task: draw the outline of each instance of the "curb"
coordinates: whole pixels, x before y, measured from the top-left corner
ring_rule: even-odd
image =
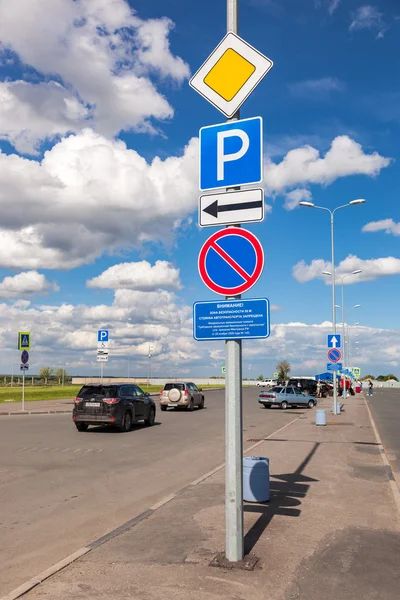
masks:
[[[135,526],[142,521],[148,518],[161,508],[188,490],[192,489],[209,478],[216,473],[224,468],[225,462],[217,467],[180,489],[176,492],[171,494],[126,522],[90,543],[80,548],[76,551],[39,574],[24,583],[4,596],[0,597],[0,600],[16,600],[46,580],[74,562],[78,559],[100,546]],[[297,421],[301,417],[297,417],[268,436],[245,449],[242,453],[246,454],[273,437]]]
[[[389,482],[393,496],[394,501],[396,506],[400,517],[400,482],[398,482],[387,457],[385,449],[383,445],[377,428],[373,417],[372,412],[366,398],[363,394],[363,396],[365,403],[373,429],[375,437],[379,446],[381,456]]]
[[[62,410],[36,411],[30,411],[10,412],[0,412],[0,416],[17,416],[36,415],[40,415],[61,414],[70,414],[72,413],[72,409],[68,410]]]

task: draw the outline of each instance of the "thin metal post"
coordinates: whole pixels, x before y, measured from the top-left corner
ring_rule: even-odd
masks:
[[[225,395],[225,425],[226,465],[225,500],[226,544],[226,557],[228,561],[235,562],[244,559],[243,485],[242,463],[243,459],[242,392],[242,340],[230,340],[225,342],[226,362]],[[238,0],[227,0],[227,32],[238,33]],[[240,119],[239,111],[228,121],[234,121]]]
[[[101,383],[103,383],[103,366],[104,368],[103,362],[100,362],[100,373]]]
[[[336,318],[335,295],[335,265],[334,242],[334,213],[330,210],[331,236],[331,250],[332,272],[332,316],[333,334],[336,335]],[[338,371],[334,370],[333,375],[334,379],[333,394],[334,401],[333,402],[333,414],[337,415],[337,372]]]
[[[341,281],[342,285],[342,321],[343,343],[343,359],[344,365],[343,363],[344,371],[346,368],[346,350],[345,341],[346,339],[345,334],[344,313],[344,279],[343,277]],[[343,375],[344,384],[343,391],[343,398],[346,399],[347,397],[347,391],[345,375]]]
[[[25,409],[24,407],[25,403],[25,369],[23,370],[22,383],[22,411],[26,410]]]

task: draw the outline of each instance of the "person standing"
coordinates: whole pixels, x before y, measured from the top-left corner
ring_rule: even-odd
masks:
[[[321,383],[319,379],[317,382],[317,398],[321,398]]]
[[[373,394],[373,384],[371,380],[369,380],[368,383],[368,396],[372,396]]]

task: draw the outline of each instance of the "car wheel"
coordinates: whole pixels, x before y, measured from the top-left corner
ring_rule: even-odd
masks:
[[[87,423],[81,422],[76,422],[75,424],[77,429],[79,432],[83,432],[87,431],[89,426]]]
[[[265,409],[271,408],[271,406],[265,405],[264,406]]]
[[[203,396],[200,403],[198,407],[199,409],[203,409],[205,404],[204,397],[205,396]]]
[[[129,410],[128,409],[125,413],[122,424],[120,428],[122,432],[129,432],[131,428],[132,424],[132,418],[131,414]]]
[[[284,410],[288,408],[288,403],[286,401],[282,401],[280,406],[282,407],[280,408]]]
[[[313,400],[309,400],[311,401],[308,401],[308,408],[312,409],[313,408],[315,404]]]
[[[149,414],[148,418],[144,420],[145,425],[148,426],[153,426],[155,421],[155,412],[154,408],[151,408]]]
[[[160,405],[161,411],[163,411],[163,412],[167,410],[168,407],[165,405]]]
[[[187,408],[188,411],[193,411],[194,409],[194,405],[192,397],[190,401],[190,402]]]

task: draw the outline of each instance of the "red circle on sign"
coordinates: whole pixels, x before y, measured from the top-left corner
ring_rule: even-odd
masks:
[[[245,292],[255,285],[259,278],[263,270],[264,264],[264,253],[261,244],[256,236],[249,231],[236,227],[222,229],[210,236],[201,249],[199,254],[198,265],[199,273],[203,281],[207,287],[216,293],[227,296],[234,296]],[[217,241],[227,236],[236,236],[247,239],[253,247],[255,254],[255,265],[253,273],[249,274],[227,253],[217,244]],[[217,252],[243,279],[245,279],[244,283],[232,288],[224,287],[219,285],[213,281],[207,271],[206,262],[208,252],[211,248]]]
[[[342,357],[342,353],[341,353],[340,349],[336,348],[332,348],[328,350],[328,360],[329,360],[334,363],[339,362]]]

